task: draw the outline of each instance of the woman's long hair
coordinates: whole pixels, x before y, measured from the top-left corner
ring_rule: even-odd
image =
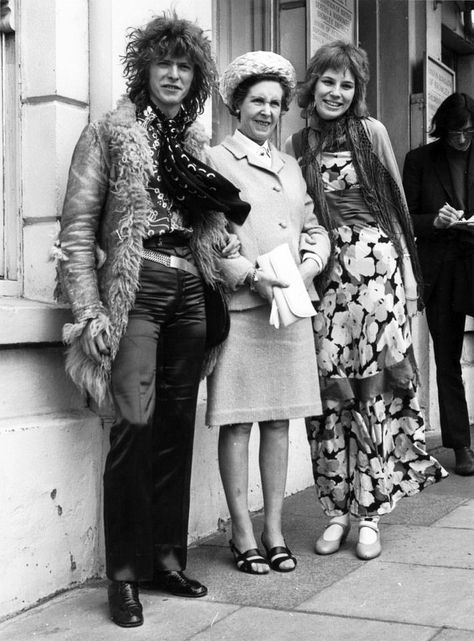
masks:
[[[314,106],[314,94],[315,86],[319,78],[329,69],[336,71],[350,71],[355,81],[355,95],[348,111],[358,117],[368,116],[366,101],[366,87],[369,80],[369,64],[366,52],[350,43],[340,40],[336,40],[320,47],[312,57],[306,71],[305,79],[298,91],[298,103],[302,110],[302,117],[306,118],[311,116]]]

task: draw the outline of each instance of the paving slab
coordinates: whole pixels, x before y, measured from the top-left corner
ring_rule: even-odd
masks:
[[[435,566],[454,567],[474,570],[474,538],[472,530],[466,529],[431,527],[397,526],[381,526],[381,533],[383,549],[381,558],[382,562],[391,562]]]
[[[398,502],[392,513],[382,516],[382,523],[403,524],[430,525],[450,513],[456,508],[474,496],[474,477],[460,477],[453,473],[447,478],[429,487],[412,497],[405,498]],[[285,535],[288,536],[288,528],[292,528],[292,523],[296,523],[295,531],[306,532],[309,524],[313,535],[316,539],[324,528],[327,520],[317,498],[315,489],[313,487],[286,498],[284,504],[284,513]],[[445,448],[439,448],[440,458],[449,460],[452,456],[451,451]],[[261,514],[256,516],[256,523],[260,523]]]
[[[474,500],[469,500],[464,503],[434,523],[433,526],[441,528],[451,528],[474,529]]]
[[[308,553],[313,551],[315,539],[320,535],[326,525],[327,519],[319,503],[314,499],[314,492],[309,489],[285,499],[283,517],[283,529],[286,542],[293,551],[296,540],[299,545],[303,544]],[[229,521],[222,524],[219,532],[199,541],[199,546],[216,545],[228,548],[228,542],[231,537],[231,526]],[[260,546],[260,538],[263,527],[263,513],[259,512],[252,515],[252,522],[256,540]],[[313,498],[308,500],[307,495]]]
[[[230,552],[227,548],[206,546],[191,550],[193,572],[189,576],[195,576],[209,588],[209,595],[205,598],[218,602],[264,607],[265,608],[292,609],[315,594],[343,578],[349,573],[359,567],[363,562],[355,558],[344,558],[339,555],[328,557],[320,557],[311,552],[308,556],[298,555],[299,562],[295,571],[288,573],[271,572],[266,575],[255,576],[238,571],[235,566]]]
[[[341,641],[419,641],[431,641],[436,633],[436,629],[428,626],[408,625],[372,621],[365,619],[352,620],[347,618],[303,613],[275,611],[253,608],[244,608],[216,623],[212,627],[195,636],[192,641]]]
[[[411,497],[405,497],[399,501],[392,512],[381,517],[381,524],[399,524],[428,526],[450,513],[465,502],[466,498],[455,493],[452,494],[446,491],[450,488],[450,478],[443,480],[436,484]],[[443,483],[445,486],[444,491],[441,491]]]
[[[474,572],[463,569],[391,563],[382,562],[380,558],[367,562],[365,566],[356,570],[343,579],[302,604],[296,609],[307,611],[373,619],[395,622],[470,630],[474,640]]]
[[[105,582],[92,583],[58,596],[39,606],[0,624],[0,641],[118,641],[122,639],[143,641],[343,641],[474,641],[474,477],[460,477],[451,473],[449,478],[398,504],[393,512],[382,519],[383,554],[380,558],[367,563],[354,556],[357,528],[353,527],[340,553],[323,558],[314,553],[314,543],[325,527],[326,520],[313,487],[285,499],[284,510],[284,532],[288,544],[298,558],[297,571],[286,574],[271,572],[268,576],[256,577],[237,572],[228,545],[230,525],[223,523],[219,532],[190,548],[187,574],[203,581],[209,587],[209,595],[202,599],[180,599],[163,593],[140,591],[145,613],[145,626],[127,631],[111,624],[107,609]],[[439,446],[439,436],[434,435],[428,442],[437,444],[434,454],[450,472],[454,463],[452,451]],[[258,539],[264,522],[262,512],[253,516],[254,530]]]
[[[0,625],[0,641],[85,641],[119,641],[123,639],[138,641],[186,641],[196,634],[237,610],[238,606],[212,602],[201,599],[185,599],[142,592],[141,597],[145,618],[145,624],[139,628],[127,629],[111,624],[108,613],[105,583],[97,586],[73,590]]]
[[[319,519],[319,517],[325,515],[317,497],[316,489],[313,485],[302,492],[299,492],[286,498],[284,502],[284,513],[286,516],[293,515],[300,515],[307,516],[314,515],[315,519]]]
[[[473,641],[474,637],[472,631],[468,630],[454,630],[444,629],[436,635],[433,639],[433,641]]]
[[[449,473],[449,477],[438,483],[433,486],[438,494],[448,493],[469,499],[474,495],[474,476],[461,476],[454,473],[454,457],[453,450],[442,447],[439,447],[429,451],[445,468]],[[474,444],[474,430],[471,429],[471,439]]]

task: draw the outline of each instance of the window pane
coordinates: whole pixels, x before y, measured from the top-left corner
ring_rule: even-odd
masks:
[[[0,99],[0,116],[2,128],[0,162],[1,175],[3,179],[0,190],[2,209],[0,236],[0,279],[11,281],[17,281],[18,263],[18,217],[17,194],[17,129],[19,120],[17,110],[17,76],[16,71],[15,36],[14,32],[1,33],[1,52],[0,56],[1,76]],[[6,284],[0,281],[0,293],[11,293],[12,289],[5,290]]]

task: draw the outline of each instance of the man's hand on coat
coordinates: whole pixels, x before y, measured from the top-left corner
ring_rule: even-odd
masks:
[[[110,355],[109,340],[107,333],[103,330],[97,333],[95,325],[94,319],[90,319],[84,329],[80,339],[83,350],[86,355],[100,365],[104,356]]]
[[[221,256],[224,258],[237,258],[240,254],[240,250],[241,244],[236,234],[230,233],[228,235],[227,242],[226,246],[221,250]]]

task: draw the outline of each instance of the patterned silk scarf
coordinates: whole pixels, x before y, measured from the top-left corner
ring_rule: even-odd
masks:
[[[250,210],[250,205],[239,197],[240,190],[223,176],[185,150],[183,144],[185,133],[191,123],[186,116],[186,112],[182,108],[174,119],[167,118],[155,105],[150,105],[158,119],[161,135],[161,141],[159,153],[160,189],[177,203],[187,209],[191,217],[191,223],[194,216],[203,215],[211,211],[221,211],[233,222],[240,225],[244,222]]]

